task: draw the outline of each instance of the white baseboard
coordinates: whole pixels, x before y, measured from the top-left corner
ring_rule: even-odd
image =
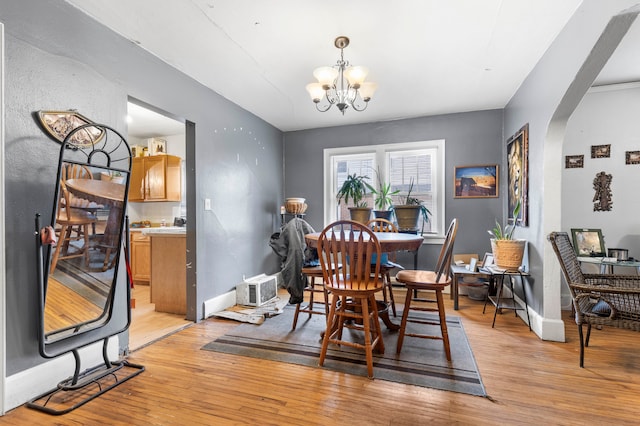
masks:
[[[222,311],[236,304],[236,290],[231,291],[226,293],[215,297],[211,299],[204,301],[203,306],[203,319],[210,317],[213,313]]]
[[[15,374],[6,378],[5,401],[5,411],[9,410],[17,407],[44,393],[56,388],[58,383],[74,375],[75,363],[73,354],[69,353]],[[79,350],[82,371],[92,367],[104,364],[102,353],[103,342],[101,341]],[[118,360],[118,339],[116,335],[109,339],[107,353],[110,360]]]

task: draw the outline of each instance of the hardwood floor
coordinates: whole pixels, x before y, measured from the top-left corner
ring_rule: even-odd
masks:
[[[154,425],[224,425],[228,424],[275,425],[399,425],[444,424],[480,425],[488,424],[567,425],[602,424],[637,424],[640,401],[640,333],[617,329],[593,330],[583,369],[578,366],[579,347],[576,326],[566,314],[567,343],[543,342],[509,311],[498,316],[495,329],[491,328],[492,313],[482,314],[482,303],[461,296],[459,312],[453,311],[451,301],[445,296],[447,314],[461,317],[489,397],[485,398],[359,377],[328,370],[248,358],[201,350],[203,346],[239,324],[233,321],[209,319],[180,331],[132,353],[128,360],[146,366],[145,372],[71,413],[56,418],[21,406],[0,419],[0,424],[77,425],[117,424]],[[402,291],[397,291],[395,300],[403,300]],[[303,317],[297,327],[304,327]]]
[[[183,315],[179,315],[160,312],[155,312],[155,305],[150,302],[150,289],[149,285],[144,285],[136,284],[132,291],[132,298],[135,299],[135,308],[132,309],[132,321],[129,330],[129,350],[132,351],[139,349],[161,338],[178,330],[193,324],[193,322],[186,320]]]

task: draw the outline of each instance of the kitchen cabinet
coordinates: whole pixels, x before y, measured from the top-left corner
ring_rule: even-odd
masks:
[[[152,301],[155,305],[155,311],[186,315],[186,233],[155,233],[151,232],[151,287]]]
[[[150,237],[142,232],[131,232],[130,235],[131,262],[130,263],[133,282],[143,281],[149,282],[151,274],[151,258]]]
[[[132,170],[130,183],[129,198],[129,202],[168,201],[181,201],[181,161],[180,157],[169,155],[154,155],[156,156],[140,157],[133,158]]]

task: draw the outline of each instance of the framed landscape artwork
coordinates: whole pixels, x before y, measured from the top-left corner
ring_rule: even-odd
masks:
[[[574,248],[578,256],[605,256],[605,246],[602,234],[601,229],[584,229],[571,229]]]
[[[640,151],[626,151],[625,154],[625,161],[627,165],[629,165],[640,164]]]
[[[455,167],[454,176],[454,198],[493,198],[498,197],[498,165],[480,165],[476,166],[459,166]]]
[[[584,155],[569,155],[565,156],[565,168],[583,168],[584,166]]]
[[[521,226],[528,226],[528,122],[512,136],[507,142],[507,178],[508,176],[507,188],[508,218],[510,222],[517,220]],[[521,202],[521,207],[517,218],[513,218],[513,211],[519,199]]]
[[[610,143],[605,145],[595,145],[591,146],[591,158],[609,158],[611,154],[611,147]]]

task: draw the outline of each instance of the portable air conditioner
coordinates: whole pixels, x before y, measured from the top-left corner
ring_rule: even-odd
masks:
[[[277,281],[275,276],[268,276],[265,274],[260,274],[260,275],[246,279],[241,283],[236,286],[236,303],[240,305],[256,306],[260,306],[277,298]]]

